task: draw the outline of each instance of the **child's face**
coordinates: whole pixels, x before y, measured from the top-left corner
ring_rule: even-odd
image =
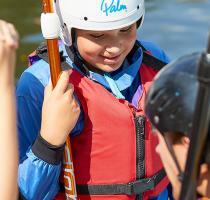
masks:
[[[164,167],[166,171],[168,177],[173,187],[173,193],[174,199],[179,199],[179,197],[181,189],[181,183],[178,179],[179,172],[174,160],[170,152],[166,143],[166,140],[169,145],[170,145],[174,152],[178,162],[182,171],[184,171],[185,167],[185,164],[189,147],[189,138],[188,138],[184,136],[172,137],[177,135],[173,133],[166,133],[164,138],[162,134],[157,131],[157,135],[159,140],[159,143],[156,148],[156,151],[159,155],[162,161]]]
[[[136,27],[136,23],[127,27],[119,29],[108,31],[97,31],[81,30],[77,29],[76,31],[77,47],[80,54],[93,68],[101,70],[107,72],[111,72],[117,70],[122,64],[124,60],[135,44],[137,31]]]

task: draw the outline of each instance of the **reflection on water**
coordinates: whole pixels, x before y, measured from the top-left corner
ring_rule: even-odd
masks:
[[[170,1],[166,0],[159,2],[161,1],[149,0],[151,1],[146,1],[147,11],[144,24],[142,28],[139,32],[139,38],[143,38],[147,40],[150,40],[156,43],[164,49],[169,55],[173,59],[190,52],[199,51],[205,48],[207,40],[208,31],[210,27],[210,0],[184,0]]]
[[[138,37],[145,40],[153,41],[164,49],[169,55],[173,59],[190,52],[203,50],[206,45],[208,31],[210,23],[210,0],[158,0],[146,0],[146,15],[144,23],[141,29],[138,33]],[[39,15],[40,15],[41,1],[27,0],[22,0],[17,6],[17,1],[13,0],[0,0],[0,18],[6,19],[15,24],[21,36],[21,43],[18,55],[18,61],[17,76],[21,73],[27,65],[27,55],[34,50],[43,39],[40,33],[40,28],[37,22]]]

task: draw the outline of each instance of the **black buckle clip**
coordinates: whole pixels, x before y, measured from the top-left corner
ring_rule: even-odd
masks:
[[[152,189],[155,187],[154,177],[150,178],[142,179],[132,182],[128,183],[128,195],[135,195],[142,194],[142,193]]]

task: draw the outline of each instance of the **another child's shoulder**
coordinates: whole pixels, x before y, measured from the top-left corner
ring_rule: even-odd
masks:
[[[139,41],[143,46],[145,49],[152,53],[153,56],[167,63],[170,61],[169,57],[167,55],[164,51],[164,50],[154,43],[149,41],[139,40]]]

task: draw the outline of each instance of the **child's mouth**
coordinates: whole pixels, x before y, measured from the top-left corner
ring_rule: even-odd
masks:
[[[105,64],[115,64],[119,62],[121,54],[113,57],[107,57],[103,56],[104,65]]]

